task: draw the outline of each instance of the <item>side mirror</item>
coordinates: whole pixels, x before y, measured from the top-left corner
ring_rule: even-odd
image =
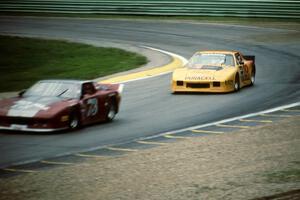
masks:
[[[240,63],[240,65],[244,65],[244,61],[240,61],[239,65]]]
[[[24,88],[23,90],[21,90],[18,94],[19,98],[20,96],[21,98],[26,91]]]

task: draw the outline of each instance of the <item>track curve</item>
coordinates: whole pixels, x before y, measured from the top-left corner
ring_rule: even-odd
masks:
[[[57,134],[34,134],[0,133],[0,141],[2,153],[0,160],[0,167],[4,167],[12,164],[42,159],[69,152],[76,152],[105,145],[120,143],[173,130],[206,123],[259,111],[281,105],[300,101],[300,32],[295,30],[215,24],[180,22],[164,22],[144,20],[116,20],[52,18],[28,17],[0,17],[0,34],[32,36],[65,39],[77,41],[84,40],[107,43],[123,44],[137,46],[148,46],[173,52],[188,58],[197,50],[214,49],[222,49],[237,50],[247,54],[256,54],[257,77],[255,86],[246,88],[237,93],[225,94],[199,94],[171,95],[170,90],[170,74],[160,76],[144,80],[126,83],[121,107],[121,111],[113,123],[90,126],[76,132]],[[281,36],[285,36],[282,40]]]

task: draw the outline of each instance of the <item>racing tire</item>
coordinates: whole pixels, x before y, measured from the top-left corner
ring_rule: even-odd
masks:
[[[234,91],[236,92],[240,90],[240,84],[239,75],[237,74],[235,78],[234,87]]]
[[[71,113],[70,116],[69,124],[69,128],[72,130],[75,130],[79,128],[80,126],[80,120],[79,115],[75,113]]]
[[[117,108],[115,103],[113,102],[109,104],[107,113],[106,117],[106,121],[109,122],[113,121],[113,120],[115,117],[117,113]]]
[[[250,81],[250,86],[253,86],[255,81],[255,70],[256,69],[252,70],[250,79],[251,83]]]

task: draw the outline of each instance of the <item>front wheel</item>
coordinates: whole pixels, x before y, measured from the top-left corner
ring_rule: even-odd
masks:
[[[240,82],[239,77],[240,76],[236,75],[234,85],[234,91],[239,91],[240,87]]]
[[[69,124],[69,128],[72,130],[78,129],[80,126],[80,121],[79,117],[76,113],[72,113],[70,116]]]

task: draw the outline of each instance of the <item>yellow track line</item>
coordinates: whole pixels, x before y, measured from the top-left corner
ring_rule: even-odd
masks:
[[[75,163],[60,162],[50,161],[48,161],[44,160],[39,162],[46,164],[59,165],[71,165]]]
[[[80,153],[76,154],[73,155],[81,157],[94,158],[107,158],[107,156],[103,156],[97,155],[85,154]]]
[[[166,65],[159,67],[143,71],[129,74],[111,78],[101,81],[99,82],[102,83],[119,83],[132,80],[158,75],[163,73],[172,71],[177,68],[182,66],[182,62],[179,58],[175,57],[172,57],[173,61],[170,63]]]
[[[271,123],[274,121],[268,120],[255,120],[245,119],[241,119],[238,121],[245,122],[254,122],[267,123]]]
[[[167,143],[156,142],[144,141],[137,141],[137,143],[143,144],[147,144],[160,145],[166,145]]]
[[[167,134],[163,136],[167,138],[178,139],[186,139],[190,137],[176,136],[168,134]]]
[[[3,170],[13,172],[19,172],[30,173],[34,173],[38,171],[30,170],[17,169],[9,168],[5,168],[1,170]]]
[[[219,127],[231,128],[235,128],[248,129],[251,127],[249,126],[245,126],[231,125],[219,124],[215,125]]]
[[[220,134],[225,133],[220,131],[215,131],[201,130],[191,130],[192,132],[197,133],[209,133],[216,134]]]
[[[138,150],[137,149],[133,149],[121,148],[110,147],[106,147],[106,149],[114,151],[118,151],[131,152],[137,152]]]
[[[265,114],[260,114],[260,116],[269,117],[280,117],[285,118],[292,117],[292,115],[279,115]]]

